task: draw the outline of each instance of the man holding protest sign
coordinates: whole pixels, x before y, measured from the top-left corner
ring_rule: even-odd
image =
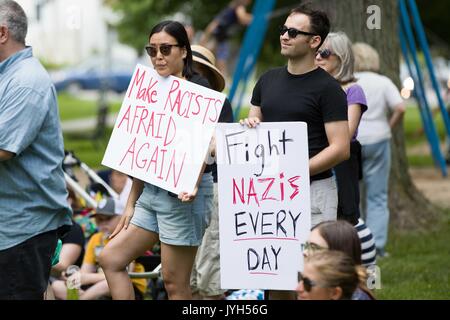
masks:
[[[138,66],[131,82],[104,158],[103,163],[125,173],[135,176],[129,198],[121,221],[111,236],[111,240],[100,255],[100,263],[105,273],[113,299],[134,299],[134,292],[125,267],[133,260],[152,248],[157,241],[161,240],[161,254],[162,274],[169,299],[191,299],[190,276],[197,249],[200,244],[212,210],[213,192],[213,180],[210,172],[204,173],[205,166],[203,158],[196,162],[192,158],[206,155],[208,145],[224,101],[224,95],[207,89],[194,86],[190,82],[209,87],[207,80],[194,73],[192,67],[192,53],[187,34],[182,24],[174,21],[164,21],[154,27],[149,36],[149,44],[146,48],[155,70]],[[192,193],[183,192],[184,186],[192,186]],[[195,131],[206,127],[206,131]],[[128,99],[133,94],[133,99]]]
[[[288,59],[288,66],[271,70],[262,75],[254,89],[252,99],[253,106],[247,119],[241,120],[241,124],[245,124],[250,127],[255,127],[261,122],[304,121],[308,126],[308,136],[311,203],[311,220],[312,226],[327,220],[336,220],[337,210],[337,190],[335,181],[332,175],[331,168],[349,158],[349,131],[348,126],[346,96],[338,82],[322,69],[315,66],[315,59],[316,53],[328,34],[330,29],[329,19],[325,13],[313,9],[307,6],[303,5],[292,10],[280,30],[281,54]]]
[[[312,10],[304,5],[292,10],[280,32],[281,54],[288,58],[288,66],[271,70],[262,75],[255,87],[253,93],[252,102],[253,106],[247,119],[240,122],[254,128],[261,121],[271,122],[286,121],[305,121],[308,125],[308,136],[310,159],[312,226],[326,220],[336,220],[337,208],[337,194],[335,182],[332,177],[331,168],[349,157],[348,127],[346,97],[338,82],[322,69],[315,66],[315,57],[317,49],[321,46],[330,29],[329,21],[325,13]]]

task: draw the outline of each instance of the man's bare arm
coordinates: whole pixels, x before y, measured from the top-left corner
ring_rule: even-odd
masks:
[[[350,156],[350,147],[349,130],[348,121],[338,121],[334,122],[325,123],[325,129],[329,144],[329,146],[309,160],[310,174],[312,176],[332,168],[341,162],[348,159]]]

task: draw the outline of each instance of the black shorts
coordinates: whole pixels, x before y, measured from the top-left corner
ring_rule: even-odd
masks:
[[[56,247],[58,236],[57,230],[53,230],[35,236],[11,248],[0,251],[0,300],[43,300],[48,283],[51,267],[51,259],[54,253]]]
[[[357,224],[360,216],[359,204],[360,200],[359,185],[361,161],[361,144],[357,141],[352,141],[350,146],[351,152],[349,159],[337,165],[334,169],[335,172],[338,190],[338,203],[337,218],[340,219],[346,220],[355,225]]]

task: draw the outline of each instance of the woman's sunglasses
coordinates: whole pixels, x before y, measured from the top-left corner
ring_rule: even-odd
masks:
[[[327,49],[322,49],[324,50],[318,50],[317,53],[322,59],[326,59],[330,57],[333,54],[331,50]]]
[[[287,31],[288,33],[289,38],[296,38],[299,34],[303,35],[312,36],[316,36],[316,34],[311,33],[303,31],[293,28],[289,28],[284,25],[282,26],[280,26],[280,31],[279,29],[280,35],[281,36],[283,36]]]
[[[301,272],[298,272],[298,282],[303,282],[304,289],[308,292],[310,292],[312,288],[312,287],[317,286],[317,283],[310,279],[306,277],[305,278]]]
[[[180,45],[176,44],[161,44],[159,47],[159,49],[160,53],[164,56],[169,56],[171,53],[172,47],[181,47]],[[149,45],[145,47],[146,50],[148,55],[153,58],[154,57],[156,57],[158,52],[158,46],[150,45]]]

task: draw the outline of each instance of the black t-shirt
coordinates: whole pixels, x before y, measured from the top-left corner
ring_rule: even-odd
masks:
[[[198,73],[194,73],[188,80],[189,81],[207,88],[211,88],[209,83],[207,79],[199,74]]]
[[[301,75],[293,75],[288,72],[286,66],[270,70],[261,76],[254,89],[251,103],[255,106],[260,106],[264,122],[302,121],[307,123],[309,152],[309,158],[313,157],[329,146],[324,124],[330,122],[347,120],[347,104],[346,95],[337,81],[325,71],[319,68]],[[332,177],[331,169],[311,177],[311,181]]]
[[[233,122],[233,113],[231,104],[229,100],[225,98],[224,104],[220,113],[218,122]],[[207,88],[211,88],[209,83],[207,79],[198,74],[194,74],[189,81],[190,81],[203,86]],[[216,164],[212,164],[214,165],[206,165],[204,173],[212,172],[214,182],[217,182],[217,169]]]
[[[230,102],[228,98],[225,101],[220,114],[218,122],[223,123],[232,123],[234,120],[232,107]],[[217,164],[215,163],[210,166],[212,171],[213,179],[214,183],[217,183]]]
[[[80,255],[75,263],[77,266],[81,267],[81,263],[82,264],[85,251],[84,246],[85,248],[85,240],[83,231],[81,227],[74,221],[72,221],[72,225],[70,231],[62,238],[61,239],[63,245],[66,244],[76,244],[81,246],[82,250],[80,254]]]

